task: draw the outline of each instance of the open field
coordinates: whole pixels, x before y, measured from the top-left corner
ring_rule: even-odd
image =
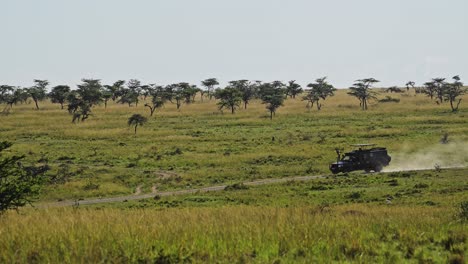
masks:
[[[195,194],[102,205],[32,210],[28,207],[17,213],[12,211],[0,218],[0,263],[24,262],[93,262],[134,263],[212,262],[269,263],[302,263],[339,261],[394,263],[404,262],[441,263],[463,263],[466,258],[468,235],[468,223],[464,221],[461,214],[468,218],[468,211],[460,211],[460,203],[467,200],[468,182],[467,169],[449,169],[438,171],[400,172],[373,174],[355,174],[347,176],[335,176],[303,182],[287,182],[279,184],[245,187],[233,186],[226,191]]]
[[[0,215],[0,263],[55,263],[59,262],[72,263],[109,262],[113,263],[234,262],[245,263],[376,262],[465,263],[467,256],[468,227],[467,223],[468,209],[460,205],[468,200],[468,109],[465,95],[458,113],[452,113],[446,104],[438,105],[425,96],[410,94],[391,94],[399,103],[372,103],[367,111],[361,111],[357,100],[348,96],[345,90],[338,90],[337,95],[326,100],[321,111],[306,109],[304,101],[288,99],[271,121],[263,104],[255,102],[234,114],[218,112],[214,100],[185,105],[179,111],[169,103],[134,134],[125,122],[134,113],[149,115],[141,102],[137,108],[111,103],[106,108],[99,106],[93,110],[93,115],[84,123],[72,124],[70,115],[57,105],[42,102],[40,111],[33,110],[33,105],[16,105],[9,115],[0,116],[0,139],[15,142],[7,154],[26,154],[29,162],[47,162],[52,168],[47,175],[63,179],[64,183],[48,184],[41,195],[39,203],[126,195],[228,185],[225,191],[168,196],[150,195],[150,199],[64,208],[26,208]],[[335,147],[350,150],[349,143],[374,143],[388,148],[392,161],[386,172],[367,174],[360,172],[330,176],[327,165],[335,160]],[[263,179],[324,174],[322,178],[301,182],[290,181],[260,186],[246,186],[238,183]],[[444,134],[448,135],[448,144],[439,143]]]
[[[467,107],[463,103],[459,113],[451,113],[447,105],[437,105],[426,96],[412,94],[390,95],[401,99],[400,103],[383,103],[371,105],[369,111],[360,111],[357,99],[347,96],[345,90],[339,90],[336,96],[327,99],[321,112],[314,109],[308,112],[303,101],[288,99],[278,111],[273,120],[269,120],[264,105],[254,101],[246,110],[241,109],[235,115],[218,113],[214,100],[185,105],[178,112],[173,104],[168,104],[144,126],[140,127],[136,136],[126,123],[129,116],[134,113],[148,114],[142,103],[135,107],[110,103],[107,109],[100,105],[93,110],[94,115],[84,123],[72,124],[70,115],[57,105],[42,102],[40,111],[33,110],[33,105],[15,105],[10,115],[0,117],[0,139],[13,141],[12,153],[27,154],[30,161],[47,160],[52,169],[49,174],[67,178],[66,183],[50,186],[43,194],[42,200],[76,199],[90,197],[131,194],[140,186],[143,193],[150,192],[153,185],[159,190],[190,188],[266,178],[323,174],[329,173],[327,165],[335,160],[335,148],[351,149],[347,144],[369,142],[387,147],[395,162],[400,160],[402,166],[408,169],[414,167],[433,168],[437,162],[441,165],[468,165],[468,154],[459,150],[467,147],[468,129]],[[438,142],[445,132],[454,145],[443,146]],[[409,160],[420,164],[406,164]],[[428,152],[438,154],[427,156]]]

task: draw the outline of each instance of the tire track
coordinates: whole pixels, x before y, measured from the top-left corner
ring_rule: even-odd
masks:
[[[152,198],[158,195],[162,197],[169,196],[183,195],[188,194],[209,192],[220,191],[224,190],[228,185],[217,185],[207,187],[190,189],[170,191],[159,192],[155,192],[144,194],[130,195],[114,197],[104,198],[99,198],[79,200],[71,200],[56,202],[44,203],[40,203],[35,206],[39,208],[72,206],[97,204],[106,203],[121,202],[133,200],[145,199]],[[272,178],[252,181],[246,182],[241,182],[247,186],[254,186],[271,184],[276,183],[282,183],[290,181],[305,181],[327,177],[327,175],[317,175],[313,176],[299,176],[283,178],[277,178],[279,179]]]
[[[145,199],[152,198],[158,195],[162,197],[208,192],[224,190],[228,185],[218,185],[199,188],[179,190],[158,192],[155,186],[152,187],[151,193],[141,194],[136,194],[123,196],[104,198],[98,198],[79,200],[70,200],[57,202],[41,203],[36,204],[35,207],[41,208],[54,207],[58,207],[82,205],[86,205],[106,203],[121,202],[133,200]],[[332,175],[310,175],[308,176],[297,176],[282,178],[273,178],[244,182],[241,183],[248,186],[254,186],[288,182],[289,181],[305,181],[329,177]],[[407,169],[405,170],[394,170],[399,172],[408,171],[417,171],[432,170],[430,169]],[[466,166],[455,166],[451,167],[442,167],[439,169],[455,169],[466,168]],[[386,173],[393,172],[393,170],[387,171],[384,170],[382,173]]]

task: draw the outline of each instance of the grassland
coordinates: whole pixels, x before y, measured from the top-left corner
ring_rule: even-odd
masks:
[[[169,263],[174,262],[304,263],[317,262],[381,262],[464,263],[466,259],[468,231],[459,203],[468,200],[468,168],[438,170],[436,165],[449,166],[467,166],[468,110],[463,100],[459,113],[451,113],[448,105],[437,105],[422,95],[406,94],[390,95],[400,99],[399,103],[373,103],[368,111],[360,111],[357,100],[346,95],[346,91],[340,90],[335,97],[326,100],[321,111],[307,109],[301,99],[287,100],[272,121],[259,101],[234,114],[218,112],[214,100],[185,105],[178,112],[174,105],[168,104],[134,135],[125,122],[134,113],[149,115],[142,105],[131,107],[110,103],[106,110],[102,105],[93,110],[94,115],[84,123],[72,124],[70,115],[56,105],[43,103],[40,111],[33,110],[33,105],[17,105],[9,115],[0,116],[0,139],[15,142],[10,154],[27,154],[30,162],[47,162],[52,168],[48,175],[65,177],[67,182],[48,185],[40,198],[41,202],[92,197],[132,194],[139,185],[143,192],[149,192],[154,185],[159,190],[183,189],[222,184],[232,184],[250,180],[305,175],[328,175],[325,179],[232,189],[225,191],[149,199],[145,200],[74,208],[22,209],[19,213],[10,212],[0,217],[0,263],[31,262],[115,262]],[[359,172],[336,176],[329,175],[328,164],[335,160],[334,147],[349,149],[348,143],[372,142],[388,148],[393,160],[389,171],[413,166],[429,170],[364,174]],[[440,144],[440,138],[447,133],[450,144]]]
[[[230,183],[255,179],[328,173],[328,164],[335,159],[335,147],[349,149],[348,143],[372,142],[389,148],[390,154],[410,154],[437,145],[443,134],[448,132],[450,141],[466,144],[468,136],[468,124],[467,111],[463,104],[460,113],[450,113],[448,105],[438,105],[421,95],[391,95],[401,99],[401,103],[374,104],[369,111],[360,111],[357,100],[341,89],[335,97],[328,99],[320,113],[316,110],[307,111],[305,103],[299,99],[286,101],[285,106],[280,108],[273,120],[269,120],[267,112],[259,102],[252,102],[246,110],[240,110],[235,114],[219,114],[214,100],[185,105],[177,112],[175,105],[168,104],[134,135],[133,130],[126,125],[127,118],[134,113],[148,114],[142,103],[135,107],[110,103],[106,110],[102,105],[94,109],[94,115],[84,123],[72,124],[70,115],[57,105],[42,102],[40,111],[33,110],[33,105],[17,105],[9,116],[0,116],[0,133],[2,140],[14,141],[13,153],[26,153],[31,161],[47,160],[53,169],[50,173],[69,179],[66,183],[46,189],[42,198],[48,200],[73,199],[134,193],[137,186],[142,186],[142,192],[149,192],[153,185],[161,190],[196,187],[222,183]],[[459,159],[459,163],[468,164],[468,157],[451,150],[454,154],[449,159]]]
[[[244,263],[278,263],[345,262],[384,263],[416,262],[423,263],[465,263],[468,235],[468,223],[462,220],[459,204],[467,199],[468,184],[467,169],[448,169],[439,171],[399,172],[375,174],[356,174],[303,182],[297,182],[233,189],[227,191],[150,199],[140,201],[72,208],[24,209],[19,212],[9,212],[0,219],[0,263],[24,262],[81,263],[109,262],[114,263],[237,262]]]

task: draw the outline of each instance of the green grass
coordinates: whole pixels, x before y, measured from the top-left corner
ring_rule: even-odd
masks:
[[[72,124],[70,115],[56,105],[43,102],[38,112],[29,104],[15,106],[9,115],[0,115],[0,139],[15,142],[8,154],[26,154],[29,163],[46,162],[52,167],[49,176],[57,175],[67,179],[65,183],[49,184],[44,189],[39,202],[132,194],[139,185],[145,193],[155,186],[160,191],[226,184],[231,186],[225,191],[176,196],[72,208],[26,208],[0,216],[0,263],[109,263],[233,262],[246,263],[318,263],[341,262],[380,263],[464,263],[466,259],[468,232],[465,207],[459,205],[468,201],[468,168],[437,169],[437,165],[467,166],[468,112],[463,100],[459,113],[451,113],[447,104],[438,105],[421,95],[405,94],[393,95],[400,103],[371,104],[369,111],[360,111],[357,100],[346,95],[346,91],[340,90],[335,97],[326,100],[321,111],[308,111],[301,100],[288,100],[271,121],[263,104],[254,101],[247,110],[240,110],[235,115],[218,113],[214,100],[185,105],[179,111],[169,103],[133,135],[133,130],[125,124],[133,113],[148,114],[142,103],[136,108],[110,103],[107,109],[99,106],[93,110],[93,116],[84,123]],[[349,143],[374,143],[388,148],[392,161],[389,171],[405,168],[427,168],[423,171],[408,171],[367,174],[358,172],[329,176],[328,165],[335,160],[335,146],[350,150]],[[279,178],[302,175],[328,175],[324,178],[302,182],[289,182],[243,188],[240,182],[268,178]],[[446,132],[449,136],[449,145],[438,142]]]
[[[154,184],[161,190],[205,186],[220,183],[229,183],[255,179],[328,173],[328,164],[335,160],[334,147],[349,149],[348,143],[372,142],[388,148],[391,155],[407,151],[412,152],[436,145],[443,133],[448,133],[451,141],[466,142],[468,135],[467,109],[462,107],[459,113],[451,113],[447,105],[437,105],[424,96],[400,95],[401,103],[373,104],[368,111],[361,111],[357,101],[340,90],[337,95],[325,101],[323,109],[319,112],[315,110],[308,112],[300,99],[286,101],[285,106],[280,108],[272,122],[268,118],[268,113],[260,102],[253,102],[247,110],[240,110],[235,115],[218,113],[214,100],[183,106],[178,112],[174,105],[168,104],[133,136],[133,130],[126,125],[127,118],[134,113],[149,115],[141,102],[137,108],[109,103],[107,110],[102,106],[95,107],[92,117],[84,123],[72,124],[70,115],[56,105],[42,102],[40,111],[34,111],[32,105],[19,105],[14,107],[10,115],[0,117],[1,125],[1,139],[14,141],[13,153],[27,153],[31,162],[46,158],[53,169],[48,174],[56,174],[60,165],[69,170],[61,173],[70,176],[66,184],[47,187],[41,199],[53,200],[115,195],[133,193],[137,186],[143,186],[143,191],[148,192]],[[463,155],[461,163],[468,164],[468,155]],[[84,186],[90,183],[98,187],[91,190]]]
[[[272,263],[348,262],[369,263],[464,263],[467,251],[468,223],[460,214],[460,203],[468,201],[468,180],[466,168],[425,171],[366,174],[356,173],[301,182],[290,182],[244,188],[236,187],[225,191],[150,199],[101,205],[81,206],[75,208],[23,209],[18,213],[10,212],[0,218],[0,263],[24,262],[63,262],[162,263],[204,263],[209,262]],[[392,198],[390,204],[385,200]]]
[[[438,172],[434,170],[381,173],[377,174],[353,173],[348,175],[334,176],[306,181],[289,181],[285,183],[256,186],[240,186],[243,188],[235,188],[239,184],[220,192],[212,192],[184,195],[156,197],[155,199],[146,199],[109,204],[99,204],[91,206],[98,209],[111,208],[133,208],[137,209],[154,208],[216,207],[244,205],[253,206],[313,206],[359,204],[387,205],[387,198],[391,200],[391,206],[425,206],[453,208],[463,201],[468,199],[468,180],[467,176],[468,168],[462,169],[444,169]]]

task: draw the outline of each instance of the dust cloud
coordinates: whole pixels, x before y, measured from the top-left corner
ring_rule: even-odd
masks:
[[[382,171],[386,172],[430,169],[441,168],[459,168],[468,166],[468,142],[450,142],[446,144],[438,144],[421,149],[416,151],[412,151],[407,148],[398,152],[388,153],[392,158],[391,164]]]

